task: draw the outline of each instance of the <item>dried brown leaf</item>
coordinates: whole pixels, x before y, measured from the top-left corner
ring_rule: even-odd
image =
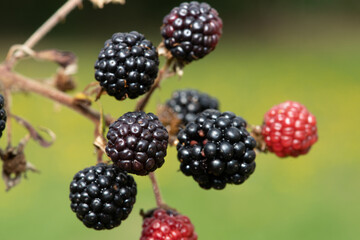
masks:
[[[75,89],[76,85],[76,84],[73,77],[65,73],[64,69],[61,68],[57,73],[54,79],[54,84],[57,89],[61,91],[66,92]]]
[[[178,118],[176,113],[169,107],[165,105],[158,105],[157,108],[157,115],[162,123],[166,128],[169,134],[169,141],[172,146],[176,145],[177,134],[178,134],[180,127],[182,127],[182,123],[180,119]]]
[[[0,157],[3,162],[2,171],[2,177],[5,183],[6,187],[6,191],[10,190],[13,187],[20,183],[22,175],[25,174],[29,170],[33,172],[39,172],[34,165],[26,161],[24,150],[25,147],[30,138],[30,135],[26,135],[20,142],[17,147],[8,146],[4,151],[0,148]]]
[[[71,52],[58,50],[54,49],[49,49],[51,50],[45,50],[37,52],[36,52],[34,56],[35,58],[44,60],[56,62],[58,64],[62,67],[65,68],[70,65],[75,64],[77,61],[76,55],[75,54]]]
[[[55,133],[48,129],[43,127],[40,127],[40,129],[49,135],[51,139],[50,141],[45,140],[36,130],[30,123],[20,117],[13,114],[10,116],[13,117],[17,122],[25,127],[28,131],[32,139],[39,143],[42,147],[48,147],[52,145],[56,138],[56,137]]]

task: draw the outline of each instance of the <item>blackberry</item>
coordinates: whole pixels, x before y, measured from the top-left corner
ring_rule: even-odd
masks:
[[[139,175],[145,175],[155,170],[163,165],[165,157],[167,153],[168,138],[169,138],[167,130],[153,113],[135,112],[128,112],[110,125],[107,135],[108,142],[106,148],[106,152],[116,166],[125,171]]]
[[[250,135],[245,128],[247,124],[245,120],[231,112],[226,112],[222,113],[216,110],[208,109],[198,115],[194,121],[187,124],[185,128],[178,133],[178,143],[177,147],[178,153],[178,158],[181,163],[180,168],[183,173],[188,176],[192,176],[202,188],[207,189],[213,188],[216,189],[224,189],[227,183],[234,184],[241,184],[254,172],[256,164],[254,160],[256,156],[254,149],[256,145],[256,141]]]
[[[3,130],[4,130],[6,126],[6,122],[7,118],[6,112],[4,108],[5,102],[4,98],[0,93],[0,137],[2,137]]]
[[[189,218],[174,211],[170,210],[158,209],[154,210],[144,216],[142,235],[141,234],[140,240],[162,239],[173,240],[179,240],[177,239],[186,240],[197,240],[198,237],[194,230],[194,227]]]
[[[113,34],[112,38],[105,42],[104,47],[101,51],[95,64],[95,78],[110,96],[114,96],[117,100],[122,100],[127,97],[133,99],[147,92],[151,87],[154,81],[157,76],[159,63],[158,54],[152,43],[141,34],[135,31],[128,33],[117,33]]]
[[[265,141],[267,148],[270,152],[274,152],[277,156],[282,157],[291,156],[296,157],[300,155],[305,154],[309,151],[311,147],[318,139],[316,122],[316,118],[300,103],[291,101],[287,101],[273,107],[265,114],[264,121],[262,128],[262,135]]]
[[[207,3],[201,3],[194,1],[189,3],[185,2],[178,7],[173,8],[171,12],[163,18],[163,24],[161,29],[161,33],[163,37],[163,41],[165,46],[176,59],[186,62],[190,62],[202,58],[214,50],[222,33],[222,28],[223,24],[221,19],[218,15],[218,12]]]
[[[131,212],[136,199],[137,187],[133,177],[113,166],[101,163],[96,165],[82,170],[76,173],[70,185],[70,191],[71,209],[75,212],[78,219],[82,221],[85,226],[98,230],[107,229],[111,229],[121,224],[121,221],[126,219]]]
[[[196,119],[196,115],[207,109],[218,109],[219,104],[217,99],[193,89],[186,89],[184,90],[180,90],[173,92],[171,99],[167,101],[166,105],[172,109],[176,113],[178,118],[181,120],[184,125]]]

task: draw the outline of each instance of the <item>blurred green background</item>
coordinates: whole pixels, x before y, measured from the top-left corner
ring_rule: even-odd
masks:
[[[224,33],[216,50],[205,58],[186,67],[184,77],[180,80],[176,78],[168,79],[154,95],[147,110],[154,112],[157,104],[165,101],[175,89],[191,87],[196,88],[219,98],[222,111],[230,110],[244,117],[251,124],[261,124],[263,115],[271,106],[287,100],[294,100],[303,103],[318,118],[319,140],[308,155],[297,158],[278,159],[271,154],[258,154],[256,172],[242,186],[228,186],[223,191],[203,190],[190,178],[179,172],[175,148],[170,149],[164,166],[156,171],[163,195],[167,203],[190,217],[195,226],[200,239],[252,240],[281,239],[359,239],[360,233],[360,164],[359,131],[360,106],[360,2],[355,0],[251,1],[208,1],[217,8],[224,21]],[[76,172],[96,162],[93,147],[93,127],[91,122],[66,108],[56,106],[48,100],[33,94],[16,94],[13,99],[13,112],[25,118],[37,126],[45,126],[57,133],[57,140],[52,147],[45,149],[31,141],[26,149],[26,158],[41,170],[41,174],[28,173],[28,178],[9,192],[0,191],[0,240],[25,239],[139,239],[141,227],[140,209],[149,209],[156,206],[148,177],[135,177],[138,184],[137,202],[130,217],[116,229],[98,232],[84,227],[76,218],[69,207],[68,190],[69,183]],[[116,5],[106,6],[103,10],[95,9],[86,0],[82,10],[76,10],[35,47],[36,50],[51,48],[73,51],[79,57],[79,71],[76,76],[79,91],[94,79],[93,64],[103,43],[113,32],[137,30],[143,33],[156,44],[160,41],[159,28],[163,16],[182,1],[150,0],[128,0],[125,6]],[[0,56],[3,60],[11,44],[21,43],[62,4],[63,0],[45,1],[0,1]],[[50,63],[27,60],[19,64],[16,69],[23,74],[39,79],[48,78],[54,73],[56,66]],[[105,96],[100,100],[106,112],[118,117],[134,108],[135,101],[115,102],[112,98]],[[26,132],[14,122],[14,140],[18,141]],[[0,145],[4,148],[6,139],[1,139]]]

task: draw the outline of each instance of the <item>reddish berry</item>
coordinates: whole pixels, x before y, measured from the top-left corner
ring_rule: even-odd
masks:
[[[305,154],[309,151],[311,147],[318,139],[316,122],[316,118],[300,103],[291,101],[287,101],[271,108],[265,115],[262,130],[262,134],[266,143],[268,150],[274,152],[277,156],[282,157],[290,156],[297,157],[298,155]]]
[[[143,224],[143,228],[142,233],[140,240],[196,240],[198,239],[197,235],[194,231],[194,227],[188,217],[172,211],[168,210],[161,209],[157,209],[151,213],[150,216],[145,216]]]
[[[221,19],[218,15],[218,12],[207,3],[200,3],[196,1],[189,2],[191,3],[185,2],[178,7],[173,8],[169,14],[164,17],[161,32],[164,39],[163,41],[165,46],[176,59],[185,62],[190,62],[202,58],[214,50],[222,33],[222,28],[223,24]]]

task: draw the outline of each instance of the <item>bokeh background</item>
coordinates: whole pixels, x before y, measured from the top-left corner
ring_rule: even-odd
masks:
[[[195,226],[200,239],[212,240],[217,239],[235,240],[292,239],[359,239],[360,233],[360,150],[359,145],[360,131],[358,126],[360,115],[360,3],[356,0],[239,0],[208,0],[210,4],[217,9],[224,21],[224,32],[216,50],[205,58],[186,67],[184,77],[168,79],[154,95],[146,111],[155,111],[157,104],[165,101],[174,90],[182,88],[196,88],[219,98],[222,111],[230,110],[244,117],[250,124],[261,124],[264,113],[273,105],[288,100],[294,100],[305,104],[318,120],[319,140],[308,155],[295,158],[278,159],[271,154],[258,154],[256,172],[242,186],[228,186],[223,191],[203,190],[190,178],[178,171],[179,166],[174,148],[170,149],[164,166],[156,171],[163,195],[167,203],[190,217]],[[149,209],[155,206],[149,178],[135,177],[138,184],[137,202],[131,215],[119,228],[99,232],[83,227],[69,208],[68,189],[69,183],[76,172],[96,162],[92,145],[93,137],[93,126],[88,120],[65,108],[60,108],[48,100],[32,94],[16,94],[13,99],[13,112],[29,120],[36,126],[45,126],[57,133],[57,142],[47,150],[32,142],[26,148],[26,158],[41,170],[41,174],[29,173],[19,186],[6,193],[4,184],[0,193],[0,240],[25,239],[139,239],[141,227],[140,209]],[[79,57],[79,71],[76,76],[79,91],[94,79],[93,65],[103,42],[115,32],[137,30],[143,33],[156,44],[161,40],[159,30],[163,16],[182,1],[152,0],[128,0],[126,5],[109,5],[100,11],[84,0],[83,9],[74,11],[44,39],[36,46],[36,50],[51,48],[73,51]],[[0,56],[3,60],[11,44],[21,43],[64,2],[63,0],[5,1],[0,2]],[[20,63],[15,69],[36,79],[49,78],[57,67],[51,63],[28,60]],[[135,100],[117,102],[105,95],[101,100],[105,111],[116,117],[134,108]],[[26,132],[14,122],[14,140],[18,141]],[[1,147],[5,147],[5,139],[0,140]]]

